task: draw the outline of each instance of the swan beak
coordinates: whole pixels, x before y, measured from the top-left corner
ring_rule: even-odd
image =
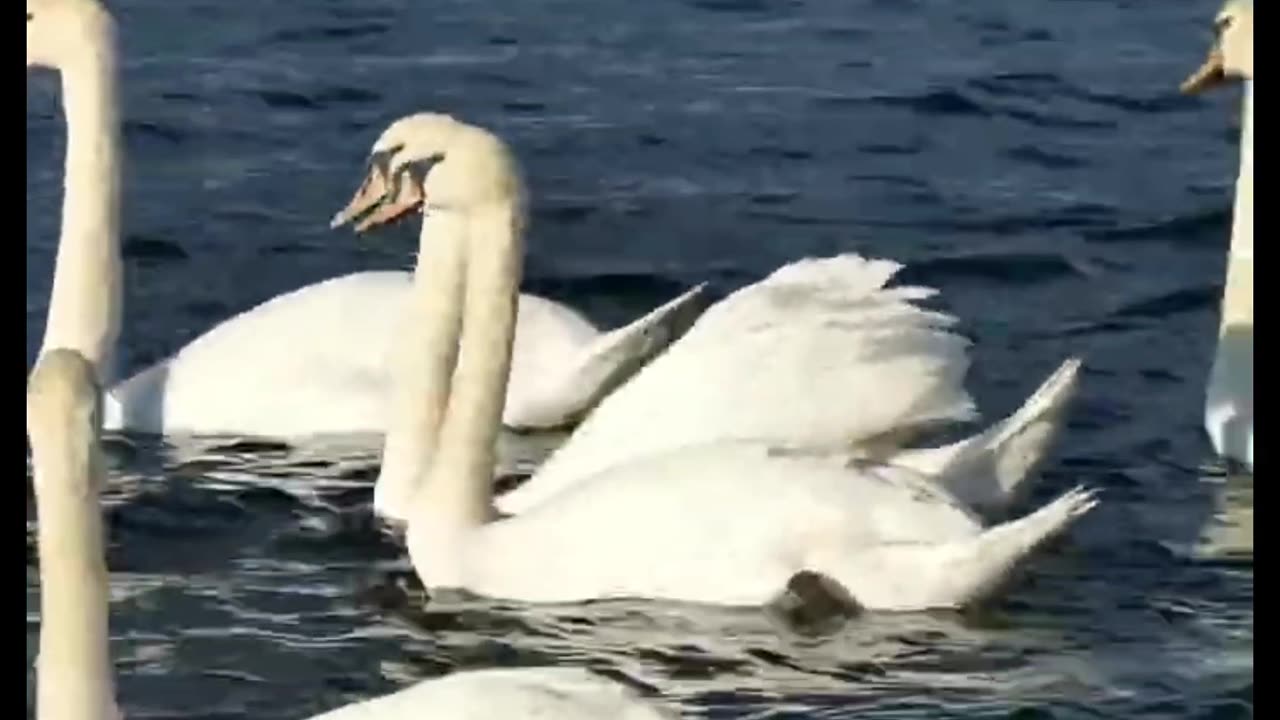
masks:
[[[390,223],[418,209],[423,204],[424,196],[421,186],[417,183],[410,181],[397,183],[396,195],[378,205],[354,226],[354,230],[358,233],[363,233],[377,226]]]
[[[330,223],[330,228],[335,229],[347,223],[369,211],[380,203],[388,190],[388,184],[384,174],[374,167],[348,204],[333,217]]]
[[[1180,86],[1180,91],[1184,94],[1198,94],[1222,84],[1226,81],[1222,51],[1215,46],[1210,52],[1208,57],[1199,69],[1186,79]]]
[[[377,226],[389,223],[421,207],[425,198],[421,185],[411,181],[397,182],[389,186],[384,174],[374,168],[349,203],[332,218],[329,226],[334,229],[360,218],[353,227],[355,232],[363,233]]]

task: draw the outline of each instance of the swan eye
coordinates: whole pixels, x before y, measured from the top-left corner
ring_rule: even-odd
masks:
[[[33,20],[34,16],[35,15],[31,12],[27,12],[26,14],[26,18],[27,22],[29,22]]]
[[[1215,23],[1215,35],[1220,38],[1230,27],[1233,23],[1233,19],[1230,15],[1219,19]]]
[[[403,144],[399,144],[383,150],[378,150],[371,153],[369,159],[369,167],[371,172],[376,172],[385,178],[390,172],[390,159],[403,148]]]
[[[432,167],[444,160],[444,153],[437,153],[429,157],[422,159],[415,160],[405,164],[402,172],[407,175],[411,181],[420,185],[425,183],[428,174]]]

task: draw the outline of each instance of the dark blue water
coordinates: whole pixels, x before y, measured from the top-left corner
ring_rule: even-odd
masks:
[[[1083,481],[1104,489],[1104,503],[999,606],[978,616],[872,617],[805,634],[761,614],[635,603],[534,609],[495,602],[415,603],[398,546],[369,527],[370,455],[341,458],[262,446],[177,448],[139,441],[114,443],[110,523],[114,645],[122,702],[130,717],[295,718],[458,667],[561,662],[585,663],[642,682],[692,714],[712,717],[1009,718],[1232,718],[1253,716],[1252,478],[1225,477],[1199,431],[1200,404],[1215,334],[1236,158],[1238,91],[1184,99],[1175,86],[1202,59],[1216,2],[1156,3],[1102,0],[942,3],[902,0],[530,0],[506,3],[315,0],[270,3],[120,0],[128,165],[124,212],[129,291],[121,360],[129,371],[176,348],[217,321],[285,290],[349,271],[411,266],[415,224],[362,239],[326,230],[326,221],[355,188],[368,147],[388,121],[413,110],[447,111],[502,132],[524,161],[535,204],[526,287],[581,306],[606,325],[635,315],[698,280],[729,290],[797,257],[853,250],[908,262],[908,279],[933,284],[976,342],[972,386],[989,418],[1009,411],[1068,353],[1086,357],[1082,392],[1036,501]],[[29,80],[27,112],[27,358],[30,365],[42,329],[56,235],[63,132],[52,75]],[[27,567],[27,654],[34,657],[37,586]]]

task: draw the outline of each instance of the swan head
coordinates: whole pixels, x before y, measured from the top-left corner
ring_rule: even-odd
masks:
[[[34,453],[44,454],[47,443],[57,443],[63,450],[49,457],[59,462],[69,453],[80,456],[75,464],[89,467],[93,457],[83,457],[86,452],[92,453],[100,426],[100,394],[93,365],[76,350],[57,348],[44,353],[39,357],[28,381],[27,398],[27,425]],[[79,474],[71,474],[72,478],[86,478]],[[36,473],[36,482],[40,483],[41,473]],[[91,488],[78,488],[87,493]]]
[[[1183,82],[1181,89],[1184,93],[1195,94],[1225,83],[1230,77],[1253,80],[1253,0],[1228,0],[1214,19],[1215,39],[1202,66]]]
[[[114,35],[114,24],[109,12],[98,0],[27,0],[27,32],[26,36],[27,66],[61,69],[98,49]]]
[[[361,232],[399,219],[414,211],[466,211],[489,205],[523,205],[524,189],[516,161],[508,146],[493,133],[443,114],[419,113],[396,120],[381,134],[370,152],[367,175],[352,199],[330,222],[333,229],[355,220],[354,229]]]

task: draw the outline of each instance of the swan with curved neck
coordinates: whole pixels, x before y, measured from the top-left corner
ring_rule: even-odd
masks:
[[[402,326],[416,322],[400,312],[429,272],[360,272],[324,281],[278,296],[215,326],[168,358],[112,386],[103,402],[106,429],[161,433],[235,434],[289,439],[313,435],[385,432],[392,374],[385,362]],[[121,307],[120,202],[120,125],[114,26],[109,12],[96,0],[28,0],[27,64],[60,69],[68,132],[62,226],[43,348],[75,347],[95,364],[104,382],[111,379],[111,355],[119,334]],[[504,405],[504,423],[518,429],[550,429],[574,424],[603,397],[686,328],[700,292],[698,287],[626,326],[603,334],[574,309],[533,295],[520,296],[512,383]]]
[[[968,363],[966,343],[955,336],[921,332],[917,323],[951,324],[955,319],[893,301],[923,299],[935,292],[926,288],[881,289],[901,266],[890,261],[851,258],[797,263],[724,299],[696,321],[694,328],[606,398],[525,484],[496,500],[497,509],[508,516],[523,513],[583,479],[643,458],[692,446],[743,440],[840,451],[854,448],[861,456],[893,463],[934,478],[975,510],[1000,516],[1025,495],[1035,471],[1057,435],[1076,389],[1080,360],[1068,359],[1011,415],[980,433],[940,448],[909,448],[919,431],[939,423],[974,419],[973,402],[962,386]],[[474,342],[487,349],[476,353],[494,360],[504,336],[501,324],[472,324],[474,336],[460,333],[462,308],[478,307],[462,290],[486,282],[497,299],[519,284],[519,262],[504,255],[509,277],[472,276],[476,268],[462,269],[470,223],[493,224],[477,213],[443,210],[427,196],[415,168],[438,169],[437,186],[464,177],[467,190],[480,194],[482,178],[503,193],[512,228],[493,242],[518,256],[524,192],[504,145],[472,138],[479,130],[429,112],[394,122],[372,147],[368,172],[351,202],[334,216],[332,226],[353,222],[358,233],[423,210],[419,256],[431,272],[431,282],[415,284],[415,299],[391,362],[396,393],[374,495],[375,510],[390,521],[407,522],[425,474],[442,472],[425,461],[445,445],[440,434],[446,407],[459,407],[474,435],[484,423],[468,401],[449,394],[480,392],[469,384],[459,388],[450,368],[466,364],[450,349]],[[875,338],[882,332],[898,343],[909,337],[928,349],[906,358],[883,350]],[[486,152],[443,152],[454,138],[464,138]],[[490,450],[477,447],[447,451],[491,458]],[[421,494],[462,492],[448,484]],[[472,506],[488,505],[469,489]],[[471,377],[483,371],[467,367],[457,372]],[[487,200],[483,212],[496,213],[499,206]],[[896,320],[904,321],[906,330],[894,336]]]
[[[38,523],[41,623],[37,667],[36,720],[118,720],[108,633],[108,579],[99,491],[106,482],[99,441],[100,396],[93,365],[76,350],[53,348],[40,355],[30,378],[27,393],[27,425],[31,448]],[[669,720],[674,717],[625,686],[573,666],[468,671],[426,680],[394,693],[323,713],[317,719],[407,720],[428,714],[434,718],[502,717],[517,720],[551,717],[582,720],[615,716],[632,720]]]
[[[446,587],[532,602],[564,602],[613,597],[644,597],[728,605],[767,604],[798,572],[814,572],[836,581],[867,609],[903,610],[966,606],[988,599],[1045,543],[1094,506],[1092,494],[1077,489],[1024,518],[987,528],[950,490],[946,479],[926,479],[907,468],[881,464],[861,453],[791,448],[765,440],[724,438],[624,459],[576,480],[515,517],[499,518],[492,503],[492,454],[509,364],[525,215],[525,195],[514,156],[496,135],[444,115],[423,113],[396,120],[375,142],[371,184],[385,189],[335,219],[367,229],[422,208],[424,220],[422,243],[438,276],[418,297],[425,319],[396,362],[429,384],[397,419],[418,451],[405,537],[415,570],[428,588]],[[829,381],[840,375],[818,351],[843,341],[855,354],[833,359],[880,381],[890,395],[861,409],[863,439],[901,435],[921,424],[965,415],[971,408],[952,375],[963,341],[942,329],[951,319],[913,306],[925,289],[882,287],[896,266],[851,255],[796,263],[711,309],[653,368],[679,353],[680,345],[731,344],[734,355],[778,352],[780,346],[810,354]],[[724,314],[749,313],[749,326],[729,333]],[[807,378],[757,378],[789,389]],[[690,386],[724,380],[708,374],[686,379]],[[633,422],[635,441],[646,428]],[[680,395],[666,395],[679,409]]]
[[[1222,84],[1233,78],[1240,78],[1244,84],[1240,146],[1240,163],[1236,186],[1227,274],[1222,301],[1218,343],[1206,393],[1204,425],[1217,453],[1242,463],[1252,470],[1253,462],[1253,151],[1253,3],[1249,0],[1229,0],[1215,19],[1216,39],[1204,64],[1182,84],[1183,93],[1197,93]]]

